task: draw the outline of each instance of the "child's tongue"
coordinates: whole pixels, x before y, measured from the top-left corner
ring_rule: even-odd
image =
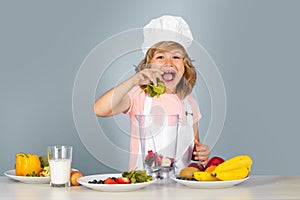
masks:
[[[163,79],[166,81],[172,81],[173,79],[173,75],[171,73],[167,73],[163,75]]]

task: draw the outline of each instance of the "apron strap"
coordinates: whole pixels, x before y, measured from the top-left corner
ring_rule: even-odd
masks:
[[[144,109],[143,114],[145,115],[149,115],[151,110],[152,100],[152,98],[147,95],[146,96],[144,104]]]

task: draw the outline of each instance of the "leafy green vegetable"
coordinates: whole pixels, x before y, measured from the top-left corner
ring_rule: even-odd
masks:
[[[46,156],[40,156],[39,159],[41,163],[41,167],[43,168],[49,166],[48,159]]]
[[[122,173],[122,177],[125,177],[130,179],[131,181],[131,183],[139,183],[152,181],[152,176],[147,175],[145,170],[133,170],[131,171],[127,171]]]
[[[160,95],[165,93],[166,89],[165,83],[163,82],[158,78],[157,79],[157,85],[155,86],[152,82],[148,84],[147,85],[144,90],[145,91],[147,91],[150,96],[151,97],[155,97],[155,96],[159,97]]]

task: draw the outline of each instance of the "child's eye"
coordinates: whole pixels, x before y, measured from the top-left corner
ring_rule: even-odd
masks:
[[[181,57],[179,56],[173,56],[173,59],[181,59]]]
[[[156,59],[163,59],[165,57],[161,56],[157,56]]]

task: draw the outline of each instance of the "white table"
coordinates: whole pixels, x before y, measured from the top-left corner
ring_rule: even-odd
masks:
[[[92,190],[81,186],[66,188],[53,188],[46,184],[26,184],[12,180],[4,176],[0,176],[0,199],[7,200],[16,199],[25,200],[23,199],[37,200],[41,200],[53,199],[57,200],[61,199],[68,200],[86,200],[93,199],[97,200],[112,199],[127,199],[131,200],[158,199],[168,199],[172,200],[176,199],[189,200],[197,199],[198,200],[204,199],[213,200],[211,199],[230,200],[269,199],[295,199],[300,200],[300,176],[252,176],[246,181],[240,184],[230,188],[216,189],[194,189],[175,183],[165,185],[153,184],[145,188],[139,190],[128,192],[104,192]]]

